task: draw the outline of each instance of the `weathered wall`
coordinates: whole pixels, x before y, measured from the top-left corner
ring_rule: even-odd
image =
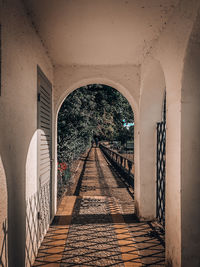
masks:
[[[1,250],[0,257],[0,261],[5,267],[9,266],[7,264],[8,257],[7,250],[7,212],[8,208],[7,195],[7,184],[5,171],[3,162],[2,161],[1,152],[0,154],[0,252]],[[0,0],[0,26],[2,23],[2,1]],[[1,135],[1,130],[0,133],[0,139],[2,138]],[[1,83],[0,85],[0,92],[1,90]],[[0,57],[1,59],[1,54]],[[1,69],[1,65],[0,67]]]
[[[200,266],[200,256],[199,252],[200,246],[200,210],[199,206],[200,200],[200,144],[200,11],[193,29],[187,49],[186,56],[184,62],[184,67],[182,83],[181,110],[181,156],[181,200],[182,208],[181,206],[182,246],[182,266],[193,266],[195,267]]]
[[[167,260],[166,264],[176,266],[187,266],[191,263],[184,258],[183,243],[183,221],[184,217],[182,213],[184,208],[183,195],[183,179],[182,166],[184,163],[181,158],[181,148],[184,141],[182,134],[182,114],[182,104],[181,100],[182,96],[182,87],[183,67],[187,44],[197,12],[200,2],[196,0],[191,1],[183,0],[179,4],[169,22],[166,28],[161,35],[152,53],[160,62],[164,72],[166,84],[167,102],[167,127],[166,160],[166,260]],[[196,247],[191,244],[191,249]]]
[[[8,205],[7,200],[7,188],[5,172],[2,160],[0,155],[0,252],[1,250],[0,257],[0,262],[4,263],[3,264],[3,266],[7,266],[8,255],[7,254],[7,209]]]
[[[179,0],[164,0],[160,1],[156,0],[133,0],[129,1],[121,0],[84,0],[62,1],[52,0],[26,0],[27,6],[29,6],[32,16],[41,34],[56,65],[59,64],[63,66],[75,64],[80,65],[120,65],[132,64],[136,65],[140,64],[144,56],[152,45],[153,41],[158,37],[172,13]]]
[[[37,167],[36,162],[36,148],[37,112],[37,63],[41,67],[48,78],[52,81],[53,77],[52,70],[52,66],[43,46],[27,16],[23,6],[20,0],[8,0],[3,2],[2,35],[2,92],[0,98],[0,126],[1,130],[0,143],[1,158],[3,162],[7,180],[8,192],[8,212],[9,266],[25,266],[24,260],[25,258],[25,245],[27,250],[27,257],[32,249],[30,240],[33,236],[30,235],[30,230],[26,222],[26,203],[36,191],[36,171]],[[29,218],[30,225],[32,226],[33,218]],[[29,266],[29,262],[30,258],[27,258],[26,266]],[[0,195],[6,199],[6,195],[2,196],[2,190]]]

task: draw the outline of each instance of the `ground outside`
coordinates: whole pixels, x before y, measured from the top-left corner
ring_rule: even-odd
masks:
[[[115,171],[106,159],[99,148],[92,148],[85,157],[81,165],[82,171],[78,178],[75,189],[67,193],[62,199],[59,206],[58,211],[44,239],[35,262],[34,266],[59,266],[63,267],[68,266],[165,266],[165,259],[164,236],[159,226],[154,222],[139,222],[134,213],[134,198],[133,189],[125,183]]]

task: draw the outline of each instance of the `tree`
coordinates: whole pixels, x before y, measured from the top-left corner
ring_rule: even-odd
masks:
[[[92,85],[84,86],[72,92],[64,101],[60,109],[58,117],[58,161],[61,162],[65,161],[70,163],[82,153],[91,145],[91,141],[94,136],[97,136],[99,140],[118,140],[126,138],[131,139],[131,130],[126,129],[123,125],[123,121],[124,119],[129,122],[133,122],[134,120],[133,112],[127,100],[115,89],[104,85],[94,84]]]

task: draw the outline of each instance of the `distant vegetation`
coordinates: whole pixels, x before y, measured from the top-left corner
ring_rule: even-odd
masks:
[[[93,138],[96,137],[100,140],[118,140],[124,143],[128,140],[133,140],[133,133],[134,129],[132,125],[128,130],[124,125],[124,120],[127,122],[134,122],[134,116],[131,107],[126,99],[115,89],[105,85],[93,84],[78,89],[72,92],[64,101],[59,112],[58,119],[58,161],[71,163],[75,159],[89,147]]]

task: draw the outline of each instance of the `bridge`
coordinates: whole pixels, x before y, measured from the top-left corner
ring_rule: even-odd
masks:
[[[165,259],[164,236],[162,229],[156,221],[139,221],[135,213],[134,198],[133,176],[130,162],[122,157],[125,162],[121,164],[120,154],[116,161],[116,155],[110,156],[112,151],[100,144],[101,149],[95,147],[90,149],[85,156],[81,158],[79,168],[73,179],[73,185],[64,195],[58,207],[58,210],[40,247],[37,257],[33,266],[41,266],[45,265],[50,266],[146,266],[150,265],[157,266],[165,266]]]

